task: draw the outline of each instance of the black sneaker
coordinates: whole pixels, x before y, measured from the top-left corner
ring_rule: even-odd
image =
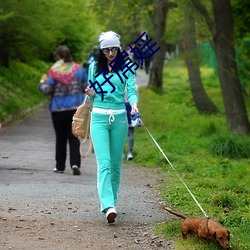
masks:
[[[74,175],[81,175],[81,172],[79,167],[75,165],[72,166],[73,174]]]
[[[56,168],[55,168],[52,170],[56,173],[64,173],[64,171],[63,170],[59,170]]]

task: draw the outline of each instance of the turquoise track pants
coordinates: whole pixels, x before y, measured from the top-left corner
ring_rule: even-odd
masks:
[[[123,152],[127,134],[128,128],[128,123],[127,119],[126,112],[113,115],[114,119],[112,120],[109,114],[103,114],[92,112],[91,115],[91,119],[90,132],[94,147],[97,163],[97,187],[100,200],[101,204],[101,211],[104,212],[106,208],[115,207],[116,202],[118,197],[118,191],[120,184],[121,175],[122,159]]]

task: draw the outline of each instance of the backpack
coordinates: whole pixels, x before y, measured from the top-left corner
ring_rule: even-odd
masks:
[[[77,109],[72,119],[72,131],[73,135],[79,139],[81,143],[80,144],[80,149],[79,147],[81,157],[84,158],[88,155],[90,151],[94,152],[93,150],[93,146],[92,141],[90,135],[90,118],[92,107],[92,102],[87,102],[87,100],[88,96],[86,94],[84,101]],[[89,148],[85,154],[83,151],[83,146],[88,139],[89,141]]]

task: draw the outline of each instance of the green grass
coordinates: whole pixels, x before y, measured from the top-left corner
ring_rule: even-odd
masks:
[[[12,62],[9,69],[3,68],[5,67],[0,67],[0,122],[3,122],[11,115],[17,118],[20,117],[21,111],[30,108],[39,103],[46,98],[39,92],[38,87],[39,82],[42,75],[47,72],[48,68],[47,64],[40,62],[36,61],[29,65],[19,62]]]
[[[208,94],[214,103],[218,106],[220,113],[216,115],[203,115],[198,112],[194,104],[189,86],[187,72],[183,62],[179,60],[175,60],[168,63],[164,70],[164,93],[160,94],[144,87],[139,90],[140,101],[139,106],[142,120],[172,164],[174,171],[150,137],[144,127],[136,128],[135,132],[134,165],[158,168],[162,176],[163,184],[159,184],[156,188],[160,190],[162,200],[174,210],[180,211],[191,217],[202,217],[203,214],[182,183],[180,178],[184,181],[208,215],[213,219],[218,221],[231,231],[231,241],[232,249],[242,250],[250,249],[250,216],[249,209],[250,199],[249,195],[250,181],[250,147],[250,137],[233,135],[227,133],[227,128],[221,92],[218,80],[210,68],[201,68],[203,83]],[[168,239],[175,239],[175,248],[179,250],[184,249],[220,249],[213,243],[208,243],[201,248],[199,241],[191,236],[191,241],[185,242],[179,237],[181,220],[177,220],[157,225],[155,231],[163,235]],[[250,102],[247,98],[248,113],[250,113]]]

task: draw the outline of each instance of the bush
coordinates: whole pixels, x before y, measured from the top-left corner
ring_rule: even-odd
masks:
[[[238,136],[234,135],[227,135],[225,136],[220,136],[213,139],[211,144],[211,150],[213,154],[233,159],[248,158],[249,158],[250,154],[250,150],[249,141],[247,143],[247,138],[242,138]]]
[[[17,118],[23,111],[32,107],[39,103],[46,98],[38,89],[38,85],[42,74],[46,73],[49,66],[45,63],[40,61],[33,62],[31,66],[17,61],[12,61],[9,69],[3,68],[5,67],[0,67],[0,122],[4,123],[10,115]]]

